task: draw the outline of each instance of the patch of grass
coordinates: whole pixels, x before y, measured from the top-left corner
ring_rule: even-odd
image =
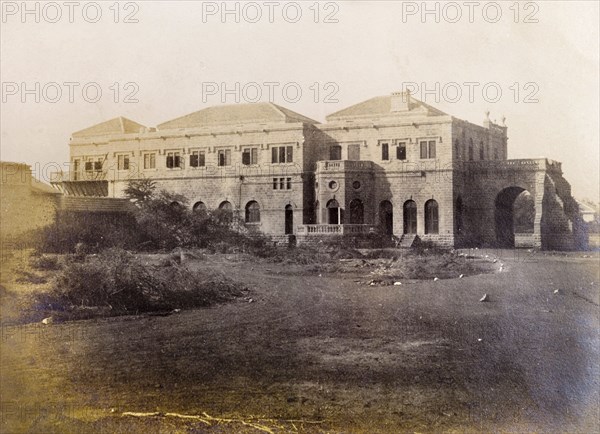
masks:
[[[58,256],[40,255],[38,256],[32,256],[30,263],[31,267],[38,270],[49,271],[54,271],[58,270],[62,268]]]

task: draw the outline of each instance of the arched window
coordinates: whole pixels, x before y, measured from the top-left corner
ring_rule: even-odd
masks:
[[[349,206],[350,210],[350,224],[364,224],[364,207],[362,201],[359,199],[355,199],[350,202]]]
[[[224,201],[219,205],[218,210],[215,214],[216,219],[219,223],[228,225],[232,223],[234,216],[233,211],[233,207],[231,203],[227,201]]]
[[[223,201],[219,206],[220,211],[221,210],[228,211],[232,211],[233,209],[231,203],[227,201]]]
[[[484,160],[485,156],[484,155],[484,145],[482,141],[480,142],[479,153],[479,158],[480,160]]]
[[[205,204],[201,201],[194,203],[192,210],[193,209],[194,212],[202,213],[206,213],[207,212],[207,208]]]
[[[260,222],[260,209],[259,204],[255,201],[251,201],[247,203],[245,211],[245,219],[246,223],[256,223]]]
[[[439,218],[438,205],[435,200],[428,200],[425,205],[425,234],[435,234],[439,233]]]
[[[470,139],[469,144],[469,153],[468,158],[469,156],[469,161],[473,161],[474,157],[473,141],[471,137]]]
[[[416,204],[413,200],[409,200],[404,203],[403,210],[403,217],[404,223],[403,234],[417,234],[417,208]]]

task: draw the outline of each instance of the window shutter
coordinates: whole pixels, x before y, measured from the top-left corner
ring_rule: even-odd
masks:
[[[293,161],[293,146],[287,146],[286,151],[287,149],[286,161],[289,163]]]
[[[431,158],[436,158],[436,142],[434,141],[429,141],[429,153],[428,157]]]
[[[285,147],[280,147],[279,150],[279,163],[285,163],[285,158],[286,152]]]
[[[421,142],[420,143],[420,158],[422,159],[426,159],[427,157],[427,142],[423,141]]]

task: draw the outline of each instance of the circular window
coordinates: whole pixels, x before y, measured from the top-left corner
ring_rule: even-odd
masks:
[[[329,188],[333,190],[337,188],[338,186],[337,182],[335,181],[330,181],[329,184]]]
[[[359,189],[361,187],[361,183],[358,181],[354,181],[352,185],[354,189]]]

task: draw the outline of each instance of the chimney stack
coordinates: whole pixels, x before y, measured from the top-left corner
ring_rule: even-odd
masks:
[[[411,98],[409,90],[404,92],[396,92],[392,93],[391,98],[391,112],[405,112],[410,110],[410,106]]]

